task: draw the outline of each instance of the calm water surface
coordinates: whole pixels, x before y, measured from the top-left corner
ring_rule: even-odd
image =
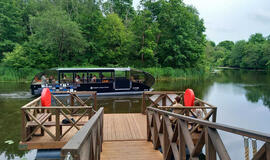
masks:
[[[230,70],[221,70],[204,79],[167,81],[158,81],[154,86],[154,90],[177,90],[183,91],[187,88],[192,88],[194,91],[196,96],[203,99],[209,103],[218,107],[217,122],[268,133],[270,133],[270,125],[268,124],[270,120],[270,74],[262,71]],[[29,84],[25,83],[0,83],[0,160],[11,159],[34,159],[37,150],[27,151],[18,151],[18,143],[20,139],[20,107],[33,99],[30,94],[29,89]],[[134,97],[121,97],[99,98],[98,101],[99,106],[105,106],[105,113],[119,113],[140,112],[141,98],[136,96]],[[232,159],[244,159],[243,137],[221,132],[220,132],[226,147]],[[5,140],[13,140],[15,144],[6,144]],[[259,141],[258,143],[259,147],[261,144]]]

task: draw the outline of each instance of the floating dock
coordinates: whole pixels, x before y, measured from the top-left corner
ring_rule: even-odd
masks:
[[[263,159],[270,160],[270,134],[257,132],[244,129],[223,124],[216,123],[216,118],[217,108],[197,98],[199,106],[193,106],[185,107],[182,105],[176,106],[172,106],[173,98],[175,94],[183,99],[183,92],[145,92],[143,95],[142,109],[141,113],[105,114],[103,106],[96,111],[90,106],[85,105],[85,102],[75,97],[81,106],[66,106],[59,101],[60,106],[47,107],[45,108],[40,106],[40,99],[37,99],[22,107],[22,140],[20,144],[20,149],[50,149],[57,148],[61,149],[61,159],[70,158],[77,160],[107,160],[126,159],[130,160],[159,159],[166,159],[184,160],[186,159],[199,160],[202,153],[203,148],[205,148],[205,159],[210,160],[216,160],[218,155],[220,159],[230,160],[230,156],[218,132],[221,131],[238,135],[254,140],[262,141],[263,145],[257,150],[257,146],[253,148],[253,160],[259,160]],[[199,110],[203,113],[201,118],[193,118],[189,115],[195,115],[194,110]],[[180,115],[167,110],[176,109],[180,110]],[[67,119],[71,123],[63,124],[62,119]],[[244,147],[245,152],[249,154],[249,148]],[[174,121],[170,120],[170,116],[174,118]]]

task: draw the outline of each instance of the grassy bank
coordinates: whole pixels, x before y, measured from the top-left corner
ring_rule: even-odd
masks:
[[[154,76],[156,80],[178,79],[188,79],[204,77],[208,72],[207,72],[203,69],[192,69],[194,68],[186,69],[174,69],[169,67],[165,68],[160,68],[156,67],[154,68],[138,68],[141,70],[148,72]],[[32,80],[37,73],[41,72],[42,71],[38,69],[26,68],[15,70],[17,69],[9,68],[4,66],[0,66],[0,81],[4,82],[9,81],[27,82]],[[71,68],[82,68],[82,66],[78,66],[74,66]],[[83,66],[84,67],[86,68],[91,67],[98,67],[96,66]]]
[[[147,72],[148,72],[154,76],[156,80],[160,80],[175,79],[186,79],[199,78],[203,77],[208,74],[208,71],[206,71],[203,69],[194,68],[182,69],[175,69],[168,67],[165,68],[143,68],[141,69]]]
[[[0,82],[14,81],[23,82],[31,81],[34,78],[35,74],[39,73],[40,71],[41,70],[29,68],[19,69],[18,70],[11,68],[3,66],[0,66]]]

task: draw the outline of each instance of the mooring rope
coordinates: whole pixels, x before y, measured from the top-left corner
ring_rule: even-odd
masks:
[[[252,144],[253,154],[253,158],[257,152],[257,140],[256,139],[252,139]]]
[[[250,138],[246,137],[246,139],[244,136],[244,141],[245,155],[245,160],[249,160],[249,140],[248,139]]]

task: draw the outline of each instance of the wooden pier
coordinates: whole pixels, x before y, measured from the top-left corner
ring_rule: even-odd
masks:
[[[197,98],[199,106],[185,107],[181,105],[177,106],[172,106],[174,96],[180,96],[183,100],[183,92],[168,92],[146,92],[143,94],[142,113],[112,114],[104,114],[103,106],[96,111],[89,106],[75,106],[82,110],[79,115],[81,118],[74,117],[75,121],[68,125],[62,125],[60,122],[63,117],[70,119],[70,114],[62,113],[62,109],[75,110],[74,106],[53,107],[49,113],[52,113],[51,121],[56,121],[55,126],[49,126],[49,118],[42,121],[36,121],[34,117],[34,112],[27,111],[26,108],[31,110],[38,100],[22,108],[23,117],[30,114],[32,115],[28,121],[23,122],[22,126],[27,127],[28,124],[34,120],[38,129],[34,128],[30,131],[42,132],[38,130],[45,130],[44,134],[37,138],[34,133],[23,132],[21,145],[29,145],[23,149],[36,148],[36,149],[45,148],[52,148],[51,144],[58,143],[61,148],[61,155],[62,159],[70,157],[76,160],[92,160],[137,159],[163,159],[169,160],[173,158],[176,160],[184,160],[186,159],[199,160],[199,156],[205,147],[205,155],[207,160],[213,160],[217,159],[217,155],[222,159],[229,160],[230,157],[223,143],[218,131],[223,131],[263,142],[265,144],[259,150],[253,148],[253,160],[259,160],[263,159],[270,160],[270,134],[261,133],[227,125],[216,123],[217,108]],[[203,114],[201,118],[191,118],[190,115],[194,115],[194,109],[200,110]],[[180,110],[179,114],[168,111],[168,109],[176,109]],[[50,110],[35,106],[37,109],[45,111],[35,114],[46,113],[45,110]],[[50,137],[51,141],[47,143],[41,138]],[[176,119],[171,122],[169,116]],[[56,130],[51,130],[47,127],[54,127]],[[62,133],[69,130],[64,136]],[[31,145],[38,142],[40,145]],[[80,104],[86,104],[82,100]],[[62,127],[62,131],[58,130]],[[78,124],[84,124],[83,126]]]

